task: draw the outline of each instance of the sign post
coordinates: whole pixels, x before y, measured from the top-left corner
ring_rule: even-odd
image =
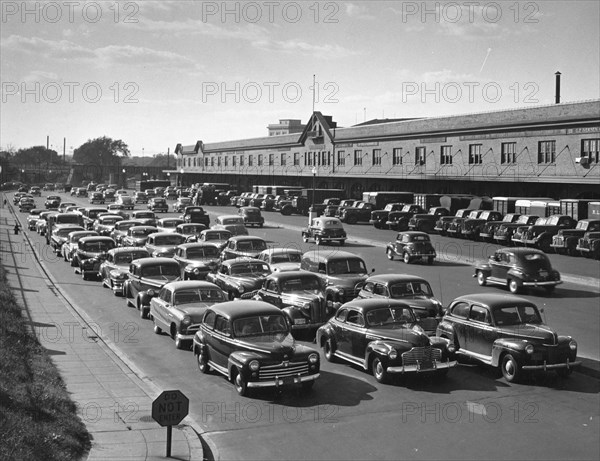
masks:
[[[178,424],[188,415],[189,409],[189,400],[180,390],[171,390],[169,391],[164,391],[153,401],[152,408],[152,418],[162,426],[167,426],[167,433],[166,456],[170,458],[171,454],[172,426]]]

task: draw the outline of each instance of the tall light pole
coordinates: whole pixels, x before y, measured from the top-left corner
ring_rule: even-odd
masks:
[[[311,206],[309,210],[309,226],[311,225],[313,220],[316,216],[316,212],[314,211],[315,199],[315,189],[316,175],[317,171],[316,167],[313,167],[311,171],[313,176],[312,185],[312,195]]]

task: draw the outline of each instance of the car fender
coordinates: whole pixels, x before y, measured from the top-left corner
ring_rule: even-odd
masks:
[[[291,306],[288,306],[282,309],[282,310],[286,315],[293,325],[293,320],[296,319],[305,318],[301,313],[299,308]]]
[[[492,365],[497,367],[500,363],[500,359],[504,352],[508,352],[512,353],[517,361],[520,361],[520,357],[526,354],[525,349],[529,342],[522,340],[517,340],[513,338],[502,338],[495,341],[492,346]]]
[[[507,281],[509,278],[514,279],[520,284],[522,283],[524,274],[520,271],[513,268],[511,268],[507,273]]]
[[[490,264],[486,263],[480,263],[475,266],[475,270],[477,271],[481,271],[485,273],[485,275],[487,275],[491,274],[492,269]]]
[[[331,325],[327,323],[317,329],[315,341],[316,344],[322,347],[324,346],[324,340],[327,338],[332,338],[333,341],[335,341],[335,333]]]
[[[138,295],[141,305],[148,306],[150,305],[150,302],[153,297],[157,296],[158,292],[155,290],[150,289],[152,290],[147,290],[139,293]]]
[[[389,353],[392,349],[396,349],[400,355],[404,350],[408,350],[412,347],[408,343],[393,341],[374,340],[368,344],[365,350],[365,355],[363,365],[364,370],[368,370],[372,359],[375,356],[383,357],[387,363]]]
[[[252,360],[261,358],[260,355],[255,353],[242,351],[237,351],[230,354],[228,358],[228,377],[231,381],[232,376],[232,372],[233,368],[239,368],[246,378],[249,371],[247,364]]]

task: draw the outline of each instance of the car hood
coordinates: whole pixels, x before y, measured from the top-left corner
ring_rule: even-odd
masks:
[[[300,263],[287,262],[285,263],[281,263],[271,264],[271,267],[273,271],[282,272],[289,271],[293,271],[300,270]]]
[[[289,360],[294,354],[298,346],[297,346],[291,333],[275,333],[238,338],[238,340],[254,350],[268,354],[274,359],[283,360],[285,355]]]
[[[267,275],[255,274],[246,274],[248,275],[231,276],[230,280],[238,283],[246,287],[258,288],[266,276]]]
[[[422,311],[422,310],[433,311],[437,314],[438,308],[438,303],[434,300],[430,298],[423,296],[413,296],[415,297],[407,296],[409,297],[404,297],[392,298],[395,299],[401,300],[410,305],[413,309],[417,310]]]
[[[368,276],[367,274],[343,274],[339,275],[332,276],[332,275],[327,276],[327,281],[335,285],[345,287],[349,287],[353,288],[357,283],[362,282],[366,280]]]
[[[307,290],[299,292],[301,291],[291,293],[282,293],[282,297],[283,297],[289,302],[296,303],[300,304],[301,303],[309,302],[315,299],[320,299],[324,298],[324,295],[320,293],[315,293],[314,291]]]
[[[191,317],[193,323],[197,323],[201,321],[206,310],[210,306],[215,303],[189,303],[191,304],[180,305],[176,307],[183,313]]]
[[[430,345],[430,341],[427,335],[419,332],[412,329],[413,324],[399,325],[386,325],[369,328],[367,334],[369,340],[390,340],[404,342],[408,343],[414,347],[421,347]]]
[[[586,231],[582,229],[563,229],[559,230],[558,235],[566,236],[581,237],[585,234]]]
[[[554,345],[558,344],[558,336],[553,329],[543,324],[519,324],[521,325],[505,326],[500,326],[500,332],[503,336],[512,337],[516,339],[525,339],[539,341],[540,344],[545,344]]]
[[[218,265],[219,259],[208,259],[196,260],[198,259],[193,260],[181,259],[182,262],[186,263],[186,270],[192,270],[195,268],[216,268]]]

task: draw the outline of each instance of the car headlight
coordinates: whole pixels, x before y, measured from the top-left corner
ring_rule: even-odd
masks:
[[[449,343],[451,344],[448,344],[447,349],[449,353],[454,353],[456,350],[456,348],[454,344],[453,343]]]
[[[315,364],[318,362],[319,358],[317,354],[316,353],[312,353],[308,356],[308,359],[309,363],[314,364]]]
[[[190,316],[186,315],[187,316],[184,316],[181,322],[182,325],[186,325],[186,326],[191,324],[192,322],[192,320]]]
[[[238,290],[240,294],[244,293],[245,292],[245,288],[243,286],[239,286]]]
[[[249,363],[249,367],[252,372],[255,372],[259,370],[260,366],[259,362],[257,360],[253,360]]]
[[[398,354],[396,350],[392,348],[389,352],[388,355],[388,356],[391,360],[395,360],[398,356]]]
[[[311,306],[310,302],[306,302],[304,303],[303,303],[299,306],[303,309],[309,310]]]
[[[423,328],[420,325],[416,324],[412,327],[413,331],[414,331],[425,334],[425,332]]]
[[[532,355],[534,351],[534,346],[530,344],[528,344],[525,348],[526,353]]]
[[[569,348],[572,350],[576,350],[577,348],[577,344],[575,340],[571,340],[569,343]]]

